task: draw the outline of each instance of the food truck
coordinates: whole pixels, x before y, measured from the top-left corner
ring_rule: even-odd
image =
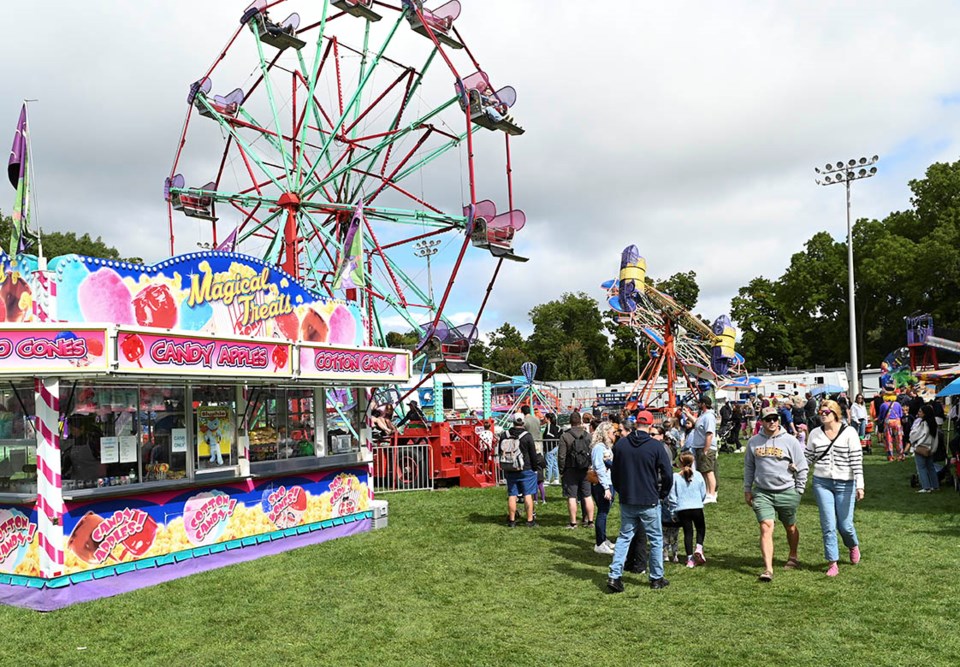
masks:
[[[368,324],[359,305],[315,294],[277,267],[237,253],[210,251],[177,256],[152,266],[72,255],[45,262],[29,256],[0,257],[0,602],[44,611],[124,592],[191,574],[369,530],[374,522],[371,457],[366,419],[368,394],[373,387],[405,383],[410,377],[410,352],[368,346]]]

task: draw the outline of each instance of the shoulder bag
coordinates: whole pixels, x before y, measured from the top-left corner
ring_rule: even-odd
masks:
[[[834,444],[843,432],[847,429],[847,425],[843,424],[840,428],[834,438],[830,440],[828,447],[818,456],[812,461],[814,465],[826,457],[831,450]],[[825,430],[823,435],[826,435]]]

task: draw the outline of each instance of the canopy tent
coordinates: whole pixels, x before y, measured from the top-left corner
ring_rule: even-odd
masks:
[[[945,397],[957,395],[960,395],[960,376],[947,385],[936,394],[937,397]]]

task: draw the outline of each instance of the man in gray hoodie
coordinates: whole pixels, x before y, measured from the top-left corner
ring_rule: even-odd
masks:
[[[799,566],[798,557],[799,532],[796,523],[797,508],[806,485],[808,466],[803,449],[796,438],[781,428],[780,417],[776,408],[771,406],[761,409],[762,430],[748,441],[744,464],[744,490],[746,503],[753,508],[760,526],[760,546],[765,568],[758,579],[763,582],[771,582],[773,575],[773,536],[775,520],[779,517],[785,527],[790,552],[784,569],[794,569]]]

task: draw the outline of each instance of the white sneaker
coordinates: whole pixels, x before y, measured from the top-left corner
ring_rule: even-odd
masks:
[[[599,554],[608,555],[612,555],[614,552],[612,548],[605,542],[601,544],[594,547],[594,552]]]
[[[615,548],[615,542],[611,542],[610,540],[606,540],[603,544],[607,546],[611,551]]]
[[[717,496],[716,494],[710,495],[712,494],[707,494],[706,497],[703,502],[706,504],[717,503]]]

